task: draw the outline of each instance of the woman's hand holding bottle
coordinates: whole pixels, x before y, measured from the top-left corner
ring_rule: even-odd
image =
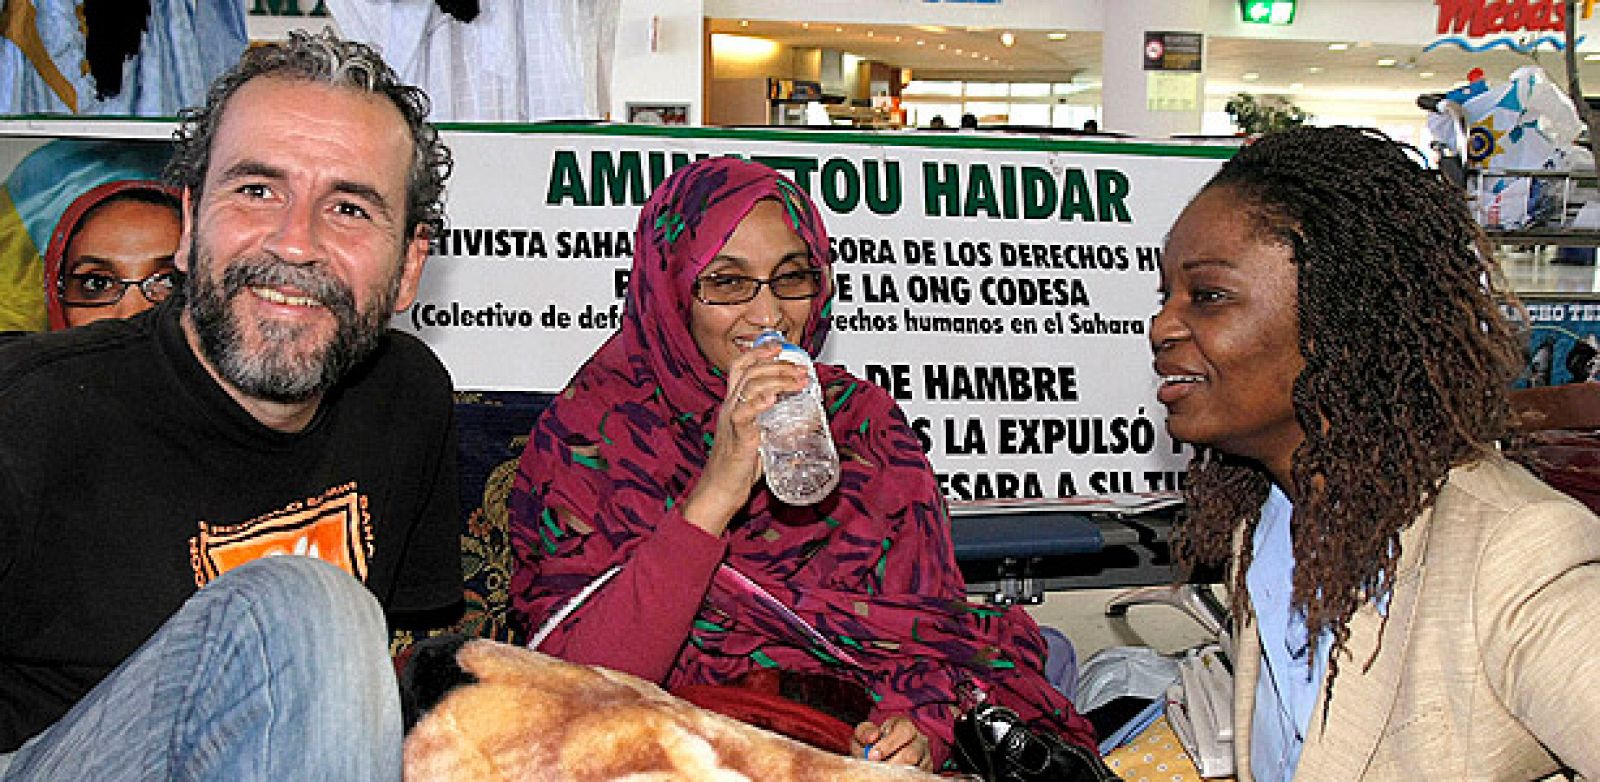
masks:
[[[776,343],[768,343],[744,352],[729,367],[727,382],[728,391],[718,411],[713,445],[704,470],[685,501],[682,512],[688,521],[713,535],[720,535],[734,516],[749,500],[751,490],[761,476],[759,415],[773,406],[779,396],[803,390],[807,386],[808,376],[805,368],[775,360],[780,350]]]

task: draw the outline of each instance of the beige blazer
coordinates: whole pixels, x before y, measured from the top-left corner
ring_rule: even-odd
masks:
[[[1386,624],[1371,604],[1350,619],[1349,657],[1342,656],[1325,725],[1322,719],[1324,690],[1316,705],[1294,782],[1349,782],[1357,780],[1535,780],[1558,772],[1563,764],[1588,779],[1600,779],[1600,518],[1499,456],[1452,471],[1435,504],[1401,534],[1402,551]],[[1235,750],[1240,782],[1249,782],[1250,727],[1262,655],[1252,615],[1236,632]]]

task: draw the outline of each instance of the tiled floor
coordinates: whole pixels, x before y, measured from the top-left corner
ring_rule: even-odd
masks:
[[[1080,663],[1095,652],[1107,647],[1130,645],[1152,647],[1163,653],[1172,653],[1212,639],[1202,626],[1177,609],[1163,605],[1135,606],[1125,617],[1109,618],[1104,615],[1105,604],[1125,591],[1119,588],[1080,589],[1047,592],[1042,604],[1026,607],[1027,612],[1040,624],[1053,626],[1067,634],[1072,641]]]
[[[1507,279],[1514,291],[1525,296],[1544,294],[1600,294],[1600,266],[1592,261],[1594,250],[1588,248],[1574,248],[1566,250],[1567,257],[1559,257],[1557,248],[1547,247],[1532,248],[1502,247],[1501,252],[1502,265]],[[1580,259],[1586,253],[1590,259],[1587,263],[1571,261]]]

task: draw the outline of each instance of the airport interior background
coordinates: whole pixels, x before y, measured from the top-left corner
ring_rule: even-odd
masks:
[[[525,93],[544,100],[475,114],[472,106],[441,98],[450,89],[431,87],[441,119],[470,136],[475,122],[534,123],[650,125],[667,129],[653,139],[687,146],[711,138],[818,146],[816,130],[834,131],[851,145],[898,149],[896,138],[941,136],[934,149],[1114,154],[1119,144],[1146,149],[1239,145],[1254,130],[1285,122],[1373,126],[1414,146],[1459,177],[1507,260],[1507,276],[1529,302],[1560,302],[1539,312],[1574,312],[1600,289],[1593,256],[1600,241],[1600,199],[1577,105],[1566,98],[1575,82],[1600,95],[1600,19],[1594,19],[1594,1],[1504,0],[555,0],[540,4],[546,26],[522,64]],[[289,29],[332,27],[346,34],[364,30],[385,41],[385,51],[410,53],[402,72],[437,48],[472,44],[471,34],[446,31],[432,0],[241,0],[251,41],[279,38]],[[1203,628],[1165,616],[1108,624],[1100,614],[1105,598],[1128,583],[1087,585],[1069,600],[1057,589],[1031,609],[1047,623],[1070,627],[1082,653],[1123,642],[1178,650],[1205,637]],[[169,128],[118,120],[40,121],[26,117],[0,120],[0,136],[125,134],[147,139],[165,136]],[[488,61],[467,57],[441,78],[465,85],[489,79]],[[518,12],[523,3],[483,2],[481,26]],[[1562,22],[1570,5],[1577,42],[1569,76]],[[1600,346],[1595,329],[1568,321],[1552,328]],[[8,171],[32,146],[0,146],[0,170]],[[1504,114],[1506,94],[1525,102],[1514,116]],[[1121,532],[1136,543],[1150,533],[1137,525]],[[389,24],[402,12],[428,23]],[[463,149],[493,150],[480,135]],[[1179,166],[1188,152],[1161,163]]]

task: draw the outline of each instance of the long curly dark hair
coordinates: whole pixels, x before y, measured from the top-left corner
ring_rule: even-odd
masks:
[[[1290,246],[1297,279],[1298,343],[1306,366],[1293,383],[1293,409],[1306,438],[1293,455],[1292,488],[1293,606],[1303,611],[1313,644],[1325,629],[1332,632],[1328,699],[1354,611],[1381,593],[1400,556],[1399,533],[1436,499],[1449,471],[1490,451],[1508,423],[1507,392],[1523,361],[1519,330],[1500,307],[1521,308],[1503,289],[1498,266],[1459,189],[1419,162],[1421,154],[1369,129],[1296,128],[1264,137],[1226,162],[1204,190],[1227,189],[1238,197],[1256,228]],[[1270,486],[1266,471],[1257,463],[1201,445],[1191,462],[1186,485],[1187,519],[1174,533],[1174,552],[1187,568],[1226,561],[1237,531],[1250,541]],[[1233,582],[1234,615],[1244,616],[1251,549],[1243,546]]]

